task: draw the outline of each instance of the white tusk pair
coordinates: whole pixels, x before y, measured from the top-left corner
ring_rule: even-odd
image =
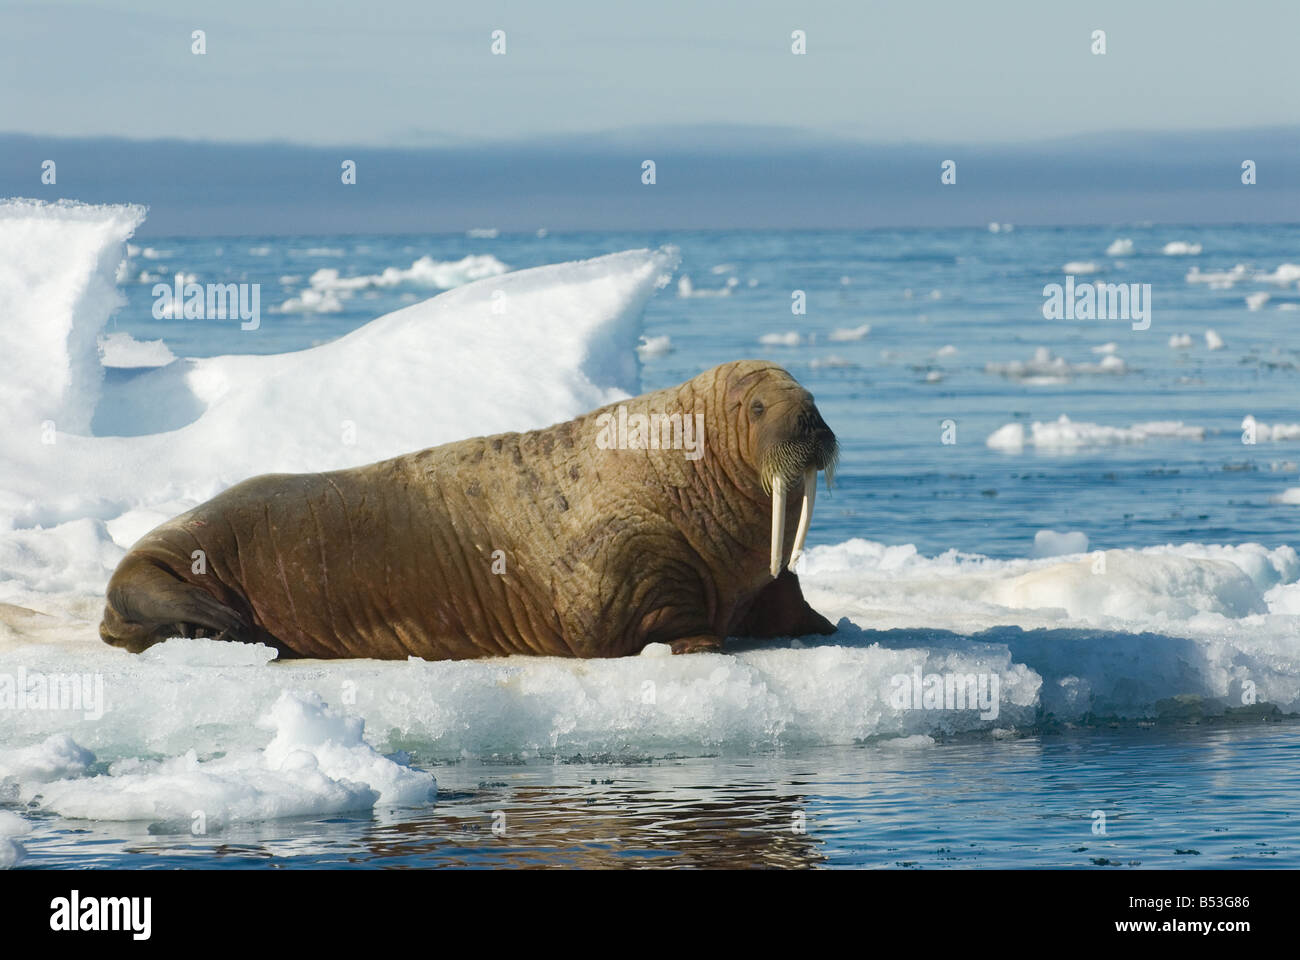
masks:
[[[778,577],[783,566],[785,512],[787,500],[784,482],[780,476],[773,476],[772,481],[772,513],[770,571],[773,578]],[[809,468],[804,475],[801,512],[788,567],[792,571],[804,548],[813,510],[816,492],[817,472],[816,468]]]

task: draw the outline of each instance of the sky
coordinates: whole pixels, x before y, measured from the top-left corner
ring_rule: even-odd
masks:
[[[83,137],[108,136],[390,147],[564,138],[637,127],[729,125],[777,128],[792,140],[823,137],[869,142],[1020,142],[1122,131],[1208,131],[1296,124],[1300,117],[1295,46],[1300,35],[1300,4],[1292,0],[1134,0],[1069,3],[1058,0],[910,0],[906,2],[727,0],[656,0],[647,4],[598,0],[482,0],[448,3],[431,0],[230,0],[190,3],[179,0],[0,0],[0,132]],[[806,31],[807,55],[791,54],[791,32]],[[1091,53],[1093,30],[1106,30],[1106,55]],[[506,54],[491,54],[491,33],[505,30]],[[191,53],[191,32],[205,30],[206,54]]]

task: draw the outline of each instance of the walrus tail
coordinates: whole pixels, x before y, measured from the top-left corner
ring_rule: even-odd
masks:
[[[157,643],[172,637],[209,637],[247,642],[256,642],[252,629],[239,613],[199,587],[180,579],[164,567],[146,558],[128,556],[113,575],[107,591],[107,601],[98,633],[105,642],[137,654]]]

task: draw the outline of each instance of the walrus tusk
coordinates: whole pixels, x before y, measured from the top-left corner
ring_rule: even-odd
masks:
[[[803,493],[801,512],[789,562],[787,567],[793,572],[796,563],[803,551],[810,523],[814,505],[816,492],[817,472],[816,468],[809,468],[804,474]]]
[[[782,557],[784,546],[784,532],[786,505],[786,494],[784,482],[780,474],[772,476],[772,515],[771,538],[770,571],[773,578],[779,577],[782,564]]]

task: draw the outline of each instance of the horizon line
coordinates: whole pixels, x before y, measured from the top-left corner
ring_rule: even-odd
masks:
[[[785,153],[815,150],[819,147],[835,149],[896,149],[937,147],[979,150],[1019,149],[1069,144],[1088,139],[1196,137],[1300,133],[1300,123],[1241,126],[1156,129],[1117,128],[1021,139],[968,141],[931,139],[859,139],[812,128],[782,125],[723,123],[637,125],[567,133],[525,135],[513,138],[450,138],[445,142],[420,143],[396,141],[373,144],[357,142],[316,142],[287,139],[222,139],[173,136],[136,137],[119,134],[69,134],[0,130],[0,138],[71,141],[243,148],[268,148],[314,150],[360,150],[406,152],[451,152],[514,148],[563,148],[567,142],[589,144],[593,141],[607,140],[611,148],[621,147],[619,139],[639,136],[662,137],[665,133],[711,131],[722,135],[726,131],[769,134],[772,140],[765,144],[736,144],[736,148],[761,146]],[[670,149],[713,150],[717,148],[688,142],[657,143],[657,147]],[[807,136],[807,144],[778,138],[779,134]]]

